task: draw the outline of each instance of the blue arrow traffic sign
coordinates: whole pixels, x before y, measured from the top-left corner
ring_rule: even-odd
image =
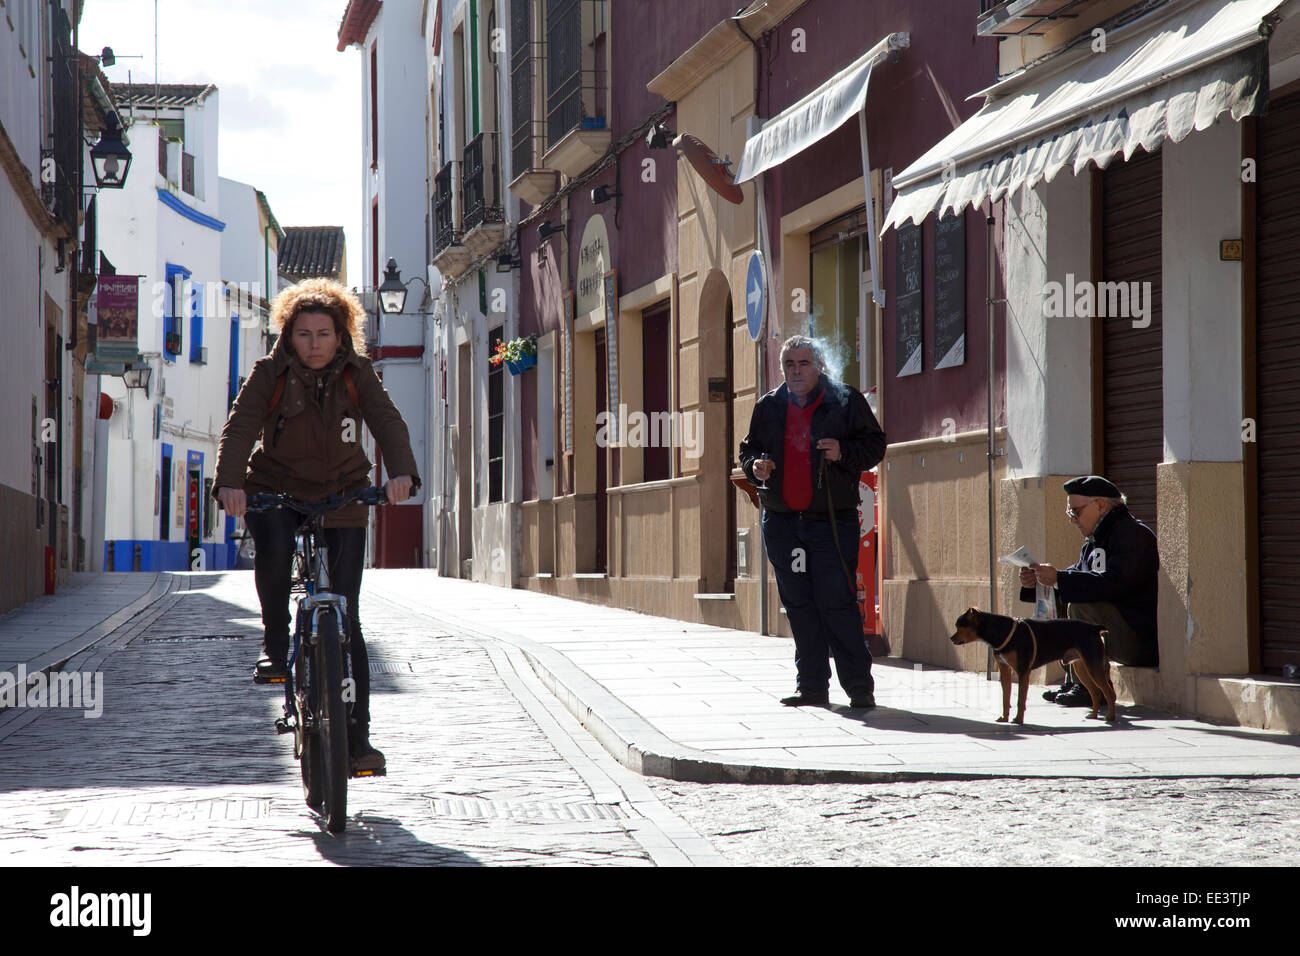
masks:
[[[744,301],[748,330],[751,340],[757,341],[760,337],[765,309],[765,291],[766,279],[764,262],[762,253],[756,250],[750,256],[747,271]]]

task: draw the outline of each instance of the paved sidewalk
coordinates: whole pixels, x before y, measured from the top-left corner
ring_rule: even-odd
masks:
[[[785,708],[778,701],[794,689],[793,645],[785,639],[661,618],[519,590],[510,590],[439,577],[428,571],[366,571],[366,589],[442,621],[450,631],[497,639],[523,649],[542,680],[621,763],[641,773],[682,780],[790,783],[943,779],[1074,777],[1088,778],[1300,776],[1300,736],[1214,725],[1141,707],[1122,706],[1115,726],[1086,718],[1086,709],[1057,707],[1032,690],[1024,727],[996,723],[1001,693],[998,681],[894,659],[875,662],[877,710],[851,711],[843,691],[832,681],[832,708]]]
[[[146,609],[175,586],[170,575],[151,572],[77,573],[70,574],[69,582],[54,594],[44,596],[0,617],[0,671],[14,672],[19,664],[25,665],[28,674],[56,668],[78,653],[102,639]]]
[[[783,708],[778,699],[794,690],[793,646],[788,640],[646,615],[539,594],[437,577],[432,571],[366,571],[362,607],[378,598],[417,611],[455,633],[512,645],[524,653],[541,680],[620,763],[643,774],[683,780],[771,783],[1066,777],[1097,778],[1300,776],[1300,736],[1206,723],[1144,708],[1124,706],[1116,726],[1086,719],[1086,710],[1056,707],[1032,691],[1024,728],[995,723],[1001,693],[997,681],[893,659],[876,662],[876,711],[850,711],[841,689],[832,684],[832,708]],[[175,575],[117,574],[75,576],[77,584],[0,619],[0,669],[49,667],[98,640],[176,586]]]

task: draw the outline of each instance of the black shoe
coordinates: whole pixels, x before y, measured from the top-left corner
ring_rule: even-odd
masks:
[[[829,706],[829,692],[818,694],[800,691],[795,695],[781,699],[780,703],[786,706],[794,707],[807,706],[819,706],[824,707]]]
[[[1050,702],[1056,701],[1061,694],[1079,685],[1067,680],[1067,682],[1055,688],[1043,692],[1043,699]]]
[[[1092,697],[1086,688],[1076,683],[1056,696],[1055,701],[1058,705],[1069,707],[1092,707]]]
[[[368,727],[353,725],[349,730],[349,751],[351,758],[351,772],[353,776],[379,776],[386,775],[386,763],[384,755],[370,744],[368,737]]]
[[[288,671],[287,666],[282,659],[275,659],[264,653],[255,665],[254,682],[261,684],[286,682],[288,677]]]
[[[876,703],[873,692],[865,692],[867,693],[852,696],[850,702],[851,708],[856,709],[868,710],[876,708]]]

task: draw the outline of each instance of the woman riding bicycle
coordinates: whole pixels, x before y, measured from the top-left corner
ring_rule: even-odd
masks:
[[[375,436],[391,477],[384,486],[390,503],[404,502],[421,485],[406,426],[364,353],[364,309],[355,295],[333,280],[307,279],[280,292],[271,305],[270,325],[281,334],[271,354],[257,361],[237,397],[222,432],[213,493],[228,514],[243,518],[255,544],[254,570],[264,627],[262,654],[254,672],[261,681],[286,678],[290,628],[289,599],[297,513],[285,508],[246,514],[248,492],[284,492],[307,502],[369,486],[372,466],[361,446],[361,419]],[[349,748],[356,770],[383,771],[385,757],[369,743],[369,664],[359,620],[359,596],[369,508],[362,502],[326,514],[325,521],[331,590],[347,597],[351,666],[356,692],[349,729]],[[252,447],[260,435],[262,443],[256,452]]]

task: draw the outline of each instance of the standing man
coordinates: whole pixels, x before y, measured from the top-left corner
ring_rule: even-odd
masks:
[[[829,705],[830,655],[834,656],[837,675],[854,708],[869,709],[875,706],[871,659],[865,640],[855,583],[859,544],[858,489],[860,474],[882,461],[887,440],[860,391],[826,377],[821,349],[814,340],[796,334],[782,343],[781,360],[785,383],[757,401],[748,432],[739,449],[742,468],[760,487],[763,536],[794,638],[796,651],[797,693],[780,701],[786,706],[825,706]]]
[[[1157,614],[1159,560],[1155,533],[1130,513],[1120,489],[1104,477],[1094,475],[1077,477],[1063,484],[1067,497],[1067,516],[1085,539],[1077,563],[1063,571],[1044,563],[1020,570],[1021,601],[1035,602],[1037,583],[1054,588],[1057,599],[1067,605],[1067,617],[1103,626],[1107,630],[1106,649],[1110,661],[1133,666],[1158,667]],[[1060,691],[1047,698],[1065,706],[1091,706],[1091,695],[1078,683],[1069,678]]]

